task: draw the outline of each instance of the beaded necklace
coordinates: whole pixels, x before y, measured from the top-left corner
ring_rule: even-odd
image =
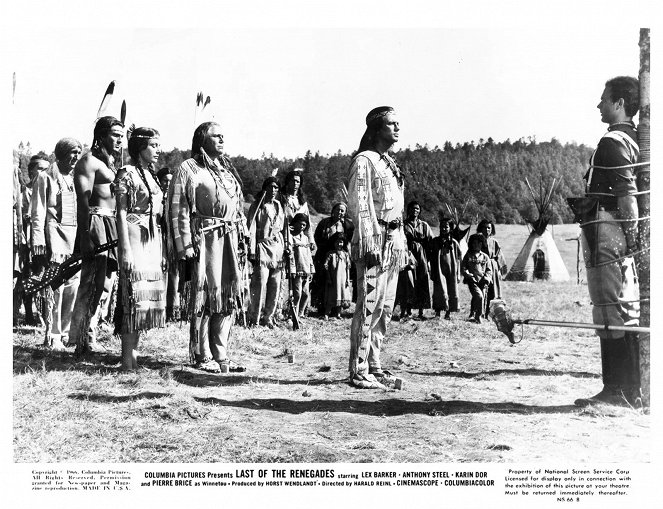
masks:
[[[392,172],[397,181],[398,187],[402,190],[404,181],[401,170],[394,160],[394,159],[390,157],[385,153],[380,155],[380,159],[385,161],[385,162]]]

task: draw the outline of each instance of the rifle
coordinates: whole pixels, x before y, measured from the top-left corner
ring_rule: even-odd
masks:
[[[103,252],[110,250],[118,245],[117,239],[96,247],[89,253],[84,255],[80,254],[75,254],[61,264],[48,267],[40,276],[33,276],[24,280],[25,295],[31,295],[49,286],[53,289],[57,288],[81,270],[83,262],[91,260],[97,255]]]
[[[298,312],[294,307],[293,302],[293,293],[294,276],[290,268],[290,264],[293,255],[290,251],[290,242],[289,237],[290,233],[289,226],[289,222],[287,214],[284,221],[284,246],[287,254],[285,262],[286,264],[286,275],[289,283],[288,302],[289,313],[293,323],[293,330],[298,330],[300,327]]]

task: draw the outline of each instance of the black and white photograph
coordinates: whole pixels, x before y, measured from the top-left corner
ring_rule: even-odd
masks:
[[[2,69],[3,154],[13,176],[4,180],[2,238],[12,238],[12,297],[7,289],[1,317],[13,340],[6,346],[2,474],[9,507],[132,507],[147,503],[169,508],[197,502],[299,508],[355,503],[402,506],[596,507],[653,506],[658,456],[656,362],[651,362],[652,305],[661,271],[649,259],[659,240],[650,169],[652,137],[651,108],[651,36],[656,37],[654,2],[481,2],[466,6],[422,1],[248,2],[194,0],[184,3],[121,0],[110,3],[25,1],[3,8]]]

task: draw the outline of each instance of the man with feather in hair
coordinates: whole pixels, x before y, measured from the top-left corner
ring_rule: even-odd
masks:
[[[246,233],[246,223],[242,208],[243,198],[240,179],[233,165],[223,153],[223,137],[220,125],[214,122],[204,122],[195,129],[192,142],[191,158],[184,161],[174,173],[167,202],[170,232],[168,250],[171,263],[178,263],[181,281],[191,280],[191,286],[188,312],[191,322],[189,351],[191,360],[198,368],[213,372],[227,372],[231,369],[228,354],[228,344],[236,311],[242,309],[242,273],[240,254]],[[244,369],[235,365],[236,370]]]
[[[121,149],[124,136],[124,126],[121,121],[111,116],[104,116],[97,120],[94,130],[94,138],[91,150],[80,159],[74,169],[74,183],[77,199],[77,218],[79,246],[82,255],[90,254],[97,248],[117,239],[115,215],[115,199],[111,190],[111,184],[115,179],[116,165],[120,160]],[[76,345],[76,355],[92,354],[94,343],[94,332],[90,329],[91,322],[97,311],[103,291],[113,273],[117,271],[117,248],[113,247],[83,262],[81,270],[80,281],[69,332],[69,346]]]

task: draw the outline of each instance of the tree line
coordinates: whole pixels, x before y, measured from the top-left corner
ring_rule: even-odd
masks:
[[[395,151],[394,156],[404,174],[406,203],[416,199],[422,206],[422,218],[437,226],[437,212],[447,204],[460,212],[464,210],[462,222],[476,221],[476,218],[486,218],[501,224],[522,224],[538,219],[538,210],[524,181],[527,177],[535,192],[546,189],[554,178],[558,185],[552,203],[552,223],[570,223],[573,217],[565,202],[566,197],[583,195],[583,178],[592,149],[586,146],[573,143],[562,144],[554,138],[547,142],[538,142],[531,137],[512,141],[494,142],[491,138],[454,145],[447,141],[441,148],[417,145]],[[304,168],[303,188],[311,208],[321,214],[329,214],[334,203],[342,199],[342,187],[347,184],[347,173],[352,155],[339,152],[332,155],[323,155],[307,151],[304,156],[292,159],[266,155],[253,159],[242,156],[229,157],[242,179],[247,201],[252,201],[260,190],[262,182],[276,168],[281,179],[292,168]],[[167,166],[174,171],[189,155],[189,151],[176,148],[162,153],[159,160],[159,168]],[[22,145],[19,155],[23,171],[29,157]]]

